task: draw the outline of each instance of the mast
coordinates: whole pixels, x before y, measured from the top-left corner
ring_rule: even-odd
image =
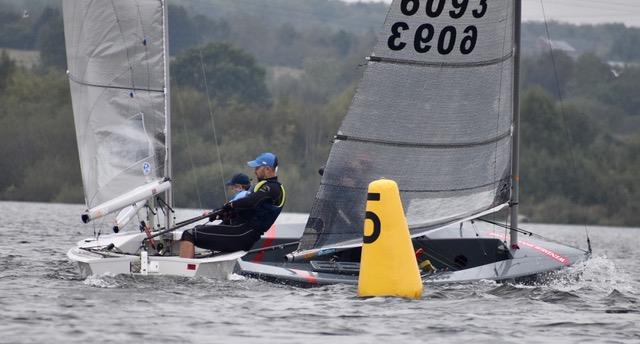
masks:
[[[512,188],[510,204],[511,205],[510,224],[510,248],[518,248],[518,233],[516,230],[518,227],[518,210],[520,182],[519,167],[520,131],[520,92],[519,88],[520,78],[521,33],[521,0],[514,0],[514,25],[513,29],[514,49],[514,64],[513,87],[513,135],[512,158]]]
[[[165,108],[165,127],[166,154],[165,163],[165,177],[170,180],[172,179],[172,163],[171,144],[172,140],[171,135],[171,123],[170,82],[169,74],[170,70],[169,40],[168,23],[168,11],[167,0],[162,1],[163,17],[163,26],[164,42],[163,46],[164,54],[164,76]],[[172,210],[173,206],[173,196],[172,187],[165,192],[165,199],[167,204],[165,223],[165,228],[170,228],[173,224]]]

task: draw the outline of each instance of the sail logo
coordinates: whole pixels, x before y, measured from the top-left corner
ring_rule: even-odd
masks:
[[[146,162],[144,162],[142,167],[143,171],[143,174],[146,176],[152,173],[152,167],[150,163]]]

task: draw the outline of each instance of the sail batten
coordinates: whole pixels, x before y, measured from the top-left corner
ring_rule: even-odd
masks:
[[[513,49],[513,2],[509,0],[475,1],[461,2],[414,0],[394,0],[353,100],[332,147],[300,246],[302,250],[361,241],[368,183],[382,177],[397,181],[412,236],[483,214],[501,209],[508,203],[511,190],[511,161],[513,113],[512,106],[514,60]]]
[[[368,57],[369,61],[386,63],[395,64],[402,64],[422,66],[436,67],[447,68],[457,68],[474,67],[492,65],[496,64],[501,63],[513,57],[513,53],[510,53],[505,56],[488,60],[483,61],[469,62],[431,62],[408,60],[407,59],[391,58],[372,56]]]
[[[511,129],[495,137],[492,137],[482,141],[453,143],[419,143],[404,141],[397,141],[373,139],[339,134],[336,137],[337,140],[348,141],[356,141],[374,144],[389,145],[399,146],[416,147],[441,148],[443,149],[452,148],[456,148],[478,146],[492,144],[511,136]]]
[[[69,73],[68,76],[69,80],[75,83],[80,85],[101,88],[105,88],[122,90],[137,91],[143,91],[150,92],[163,93],[164,95],[165,89],[159,89],[141,88],[135,87],[121,86],[106,84],[99,84],[80,80]]]
[[[159,0],[115,0],[111,1],[63,0],[63,10],[69,79],[86,204],[88,209],[100,209],[94,214],[104,214],[105,203],[110,212],[118,210],[113,205],[124,207],[139,201],[138,196],[127,197],[141,188],[151,190],[146,197],[153,197],[155,185],[162,185],[163,191],[170,187],[170,183],[162,183],[167,177],[165,169],[168,143],[167,138],[167,91],[165,69],[164,2]],[[126,202],[112,202],[126,197]]]

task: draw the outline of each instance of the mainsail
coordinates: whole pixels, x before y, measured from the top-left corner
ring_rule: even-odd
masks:
[[[168,173],[166,169],[168,124],[166,118],[168,98],[166,80],[166,57],[164,2],[160,0],[113,0],[109,1],[63,0],[63,9],[68,69],[86,204],[90,210],[82,219],[88,220],[102,216],[150,197],[169,188],[170,184],[166,179]]]
[[[393,179],[398,183],[411,233],[415,235],[504,207],[510,197],[513,106],[513,0],[471,0],[467,1],[433,0],[394,0],[376,46],[346,117],[332,147],[300,247],[304,249],[361,241],[368,183],[379,178]]]

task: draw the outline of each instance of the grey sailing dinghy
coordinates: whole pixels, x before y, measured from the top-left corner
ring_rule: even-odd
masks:
[[[239,269],[243,274],[267,280],[306,286],[340,283],[357,284],[369,182],[383,177],[397,182],[424,283],[456,283],[483,280],[509,281],[535,279],[589,258],[591,251],[565,245],[518,228],[519,158],[519,80],[521,0],[472,0],[468,1],[430,0],[395,0],[392,4],[350,108],[335,138],[309,218],[298,246],[287,245],[267,258],[246,256],[240,260]],[[497,212],[510,212],[510,223],[499,223]]]

